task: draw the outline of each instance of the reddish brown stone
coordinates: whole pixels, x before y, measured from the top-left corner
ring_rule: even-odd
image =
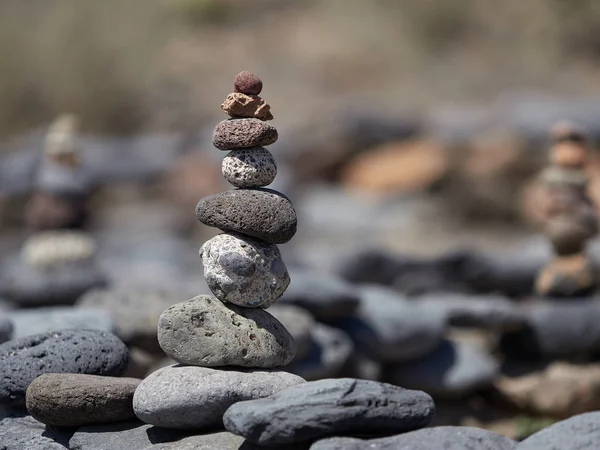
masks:
[[[235,92],[241,93],[249,95],[258,95],[261,93],[263,85],[262,81],[254,74],[248,71],[242,71],[235,77],[234,82],[234,88]]]
[[[265,121],[272,120],[273,116],[270,111],[270,105],[265,102],[261,97],[254,95],[248,95],[240,93],[230,93],[221,107],[226,113],[235,118],[256,118]]]
[[[26,206],[25,215],[25,219],[29,229],[36,230],[66,229],[81,228],[86,224],[88,213],[84,200],[80,199],[69,199],[60,197],[45,193],[38,192],[34,194],[30,201]]]

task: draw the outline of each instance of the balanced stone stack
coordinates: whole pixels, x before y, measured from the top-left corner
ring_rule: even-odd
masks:
[[[536,281],[536,291],[541,295],[552,297],[568,297],[588,294],[596,288],[598,280],[595,266],[585,253],[585,243],[599,231],[594,205],[587,194],[588,180],[585,170],[588,142],[585,132],[574,125],[566,123],[560,123],[553,128],[554,143],[550,154],[551,166],[541,174],[547,190],[549,200],[546,210],[545,232],[551,242],[555,257],[540,273]]]
[[[214,296],[202,295],[170,307],[161,315],[158,325],[158,341],[164,352],[179,364],[160,369],[148,376],[137,388],[133,402],[136,416],[147,423],[168,428],[193,429],[222,428],[222,417],[227,408],[236,402],[266,397],[282,389],[304,382],[302,378],[289,373],[273,370],[289,363],[295,357],[296,345],[291,335],[280,322],[264,310],[276,302],[290,284],[290,277],[276,245],[289,241],[296,232],[297,218],[292,202],[280,193],[266,188],[274,179],[278,170],[274,158],[264,146],[274,143],[278,136],[277,130],[266,122],[273,118],[268,104],[260,97],[262,82],[253,74],[244,71],[235,77],[234,91],[221,106],[231,118],[220,122],[214,130],[213,141],[217,149],[229,151],[222,163],[223,176],[235,189],[206,197],[198,203],[196,213],[200,222],[224,231],[204,244],[200,250],[206,281]]]

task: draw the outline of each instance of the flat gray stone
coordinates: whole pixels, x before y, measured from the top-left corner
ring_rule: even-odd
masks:
[[[128,362],[128,348],[113,333],[99,330],[63,330],[30,336],[0,344],[0,403],[14,408],[25,407],[25,394],[28,386],[38,376],[45,373],[82,373],[94,375],[119,376],[125,372]]]
[[[286,290],[290,282],[290,277],[277,246],[238,234],[226,234],[218,235],[204,243],[200,251],[206,281],[210,289],[219,300],[241,306],[252,308],[258,307],[267,308],[277,301]]]
[[[14,325],[14,339],[18,339],[26,336],[64,329],[95,329],[109,331],[115,331],[115,324],[110,313],[99,309],[79,309],[67,306],[65,307],[45,307],[33,309],[24,309],[11,311],[8,314]]]
[[[297,227],[297,217],[294,207],[288,198],[275,190],[264,189],[235,189],[211,195],[200,200],[196,208],[196,213],[199,221],[210,227],[215,227],[227,232],[235,232],[254,237],[272,244],[280,244],[288,242],[295,235]]]
[[[468,295],[435,293],[422,296],[413,300],[432,309],[437,309],[445,311],[447,316],[449,325],[458,327],[481,328],[485,329],[508,330],[519,329],[525,325],[527,321],[526,313],[521,306],[506,297],[496,295],[482,296],[472,296]]]
[[[600,350],[600,301],[596,299],[571,299],[562,301],[553,301],[547,300],[533,305],[526,311],[527,325],[517,331],[507,332],[502,336],[501,343],[502,350],[512,358],[527,359],[542,359],[571,358],[579,356],[585,356]]]
[[[269,145],[275,143],[278,137],[277,129],[272,125],[264,121],[253,118],[241,118],[235,119],[223,120],[216,125],[213,132],[213,145],[220,150],[229,150]]]
[[[273,368],[288,364],[295,356],[296,346],[293,338],[283,325],[265,310],[254,308],[244,308],[233,305],[228,305],[211,296],[201,295],[182,303],[171,306],[162,314],[158,323],[158,340],[165,353],[179,363],[207,367],[231,366],[257,368]]]
[[[232,151],[225,156],[222,163],[222,174],[227,182],[238,188],[255,188],[267,186],[273,182],[277,174],[277,164],[272,154],[265,148],[259,147]]]
[[[343,331],[317,322],[314,326],[312,332],[312,344],[309,353],[303,358],[294,360],[289,365],[285,366],[285,370],[300,376],[308,381],[313,381],[325,378],[333,378],[339,376],[342,370],[352,356],[354,348],[352,341]]]
[[[18,417],[8,417],[0,421],[0,449],[5,450],[63,450],[68,449],[68,441],[74,431],[55,429],[51,427],[47,427],[30,416],[20,416]]]
[[[176,289],[145,288],[140,286],[131,286],[114,289],[97,289],[89,291],[78,300],[76,305],[82,309],[101,309],[110,313],[115,323],[115,334],[126,343],[131,346],[135,346],[152,353],[162,353],[157,338],[157,323],[162,313],[172,305],[189,298],[189,294],[183,293]]]
[[[218,370],[194,366],[180,366],[176,365],[159,369],[148,376],[138,387],[134,395],[133,406],[137,417],[147,423],[166,428],[207,430],[222,426],[222,417],[227,408],[237,402],[265,397],[273,394],[281,389],[305,382],[301,377],[285,372],[249,370]]]
[[[291,305],[275,304],[268,311],[272,316],[280,322],[291,335],[295,341],[297,350],[294,360],[300,360],[309,354],[313,343],[312,336],[312,332],[315,326],[315,320],[309,312],[302,308]]]
[[[417,360],[391,365],[386,368],[384,379],[390,383],[412,389],[423,390],[435,397],[460,397],[481,389],[489,387],[499,373],[499,366],[493,357],[473,345],[464,343],[455,343],[451,341],[444,341],[434,352],[429,355]]]
[[[179,430],[174,430],[159,428],[158,428],[136,420],[102,425],[92,425],[79,428],[73,435],[69,441],[69,450],[145,450],[156,445],[175,442],[189,435],[189,433]]]
[[[429,354],[439,345],[446,328],[446,316],[444,312],[406,299],[400,294],[383,286],[371,285],[364,285],[359,288],[359,292],[362,296],[360,306],[355,317],[337,320],[332,323],[346,332],[362,352],[381,362],[390,363],[400,362],[418,358]]]
[[[0,344],[8,341],[13,338],[14,334],[14,324],[10,318],[9,313],[0,311]]]
[[[435,407],[432,399],[425,392],[413,391],[378,382],[345,378],[346,379],[329,379],[310,382],[285,389],[267,398],[236,403],[228,409],[223,418],[223,422],[227,430],[244,437],[250,441],[260,445],[281,445],[313,440],[320,437],[350,433],[368,435],[377,435],[406,432],[426,426],[435,415]]]
[[[359,306],[360,298],[354,286],[334,275],[315,270],[294,268],[291,272],[291,283],[280,300],[280,304],[290,304],[298,306],[307,310],[318,320],[327,320],[352,316]]]
[[[98,376],[94,375],[54,373],[41,375],[31,382],[26,392],[26,407],[30,414],[37,420],[48,425],[60,427],[77,427],[86,425],[124,421],[135,418],[132,406],[133,394],[141,379]]]
[[[369,440],[365,440],[349,438],[331,438],[318,441],[311,446],[309,450],[432,450],[514,450],[517,442],[504,436],[486,430],[473,427],[449,426],[427,428],[389,437]]]
[[[516,446],[514,450],[592,450],[600,448],[600,411],[595,411],[574,416],[570,418],[554,424],[528,437]]]

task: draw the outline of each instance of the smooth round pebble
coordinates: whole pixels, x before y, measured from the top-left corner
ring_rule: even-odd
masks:
[[[77,427],[91,424],[117,422],[135,418],[132,405],[133,394],[141,379],[99,376],[82,374],[53,373],[40,375],[28,387],[26,393],[26,407],[30,414],[37,420],[47,425],[63,427]]]
[[[309,450],[397,450],[401,449],[414,450],[514,450],[517,443],[512,439],[480,428],[456,426],[439,426],[413,431],[395,436],[369,440],[365,440],[349,438],[331,438],[318,441],[311,446]]]
[[[266,186],[273,182],[277,174],[277,166],[275,160],[270,152],[266,149],[261,147],[257,148],[240,150],[234,150],[227,154],[222,163],[222,174],[226,181],[238,188],[254,188]]]
[[[236,232],[259,239],[272,244],[280,244],[288,242],[295,235],[297,228],[297,217],[296,212],[290,200],[282,194],[270,189],[262,188],[258,189],[237,189],[222,192],[205,197],[196,205],[196,214],[199,221],[209,227],[214,227],[226,232]]]
[[[213,133],[213,145],[220,150],[231,150],[265,146],[272,144],[278,140],[278,133],[276,128],[268,123],[258,119],[252,118],[241,119],[230,119],[219,122],[215,127]]]
[[[134,395],[133,404],[134,410],[138,418],[147,423],[160,427],[180,429],[211,429],[222,425],[222,416],[229,406],[237,402],[265,397],[288,387],[305,382],[302,378],[286,372],[246,370],[218,370],[194,366],[180,366],[176,365],[157,370],[141,382]]]
[[[267,446],[291,444],[326,436],[353,433],[363,435],[376,435],[406,432],[426,426],[435,415],[435,406],[430,396],[423,392],[409,390],[378,382],[346,378],[344,379],[328,379],[305,383],[282,390],[267,398],[236,403],[227,410],[223,418],[223,423],[228,431],[242,436],[254,443]]]
[[[277,301],[286,290],[290,282],[290,277],[279,250],[276,245],[269,244],[237,234],[225,234],[218,235],[204,243],[200,250],[200,254],[204,268],[204,275],[209,288],[219,300],[241,306],[267,308]]]
[[[25,407],[25,395],[27,387],[37,377],[45,373],[82,373],[94,375],[119,376],[125,372],[128,364],[128,350],[124,343],[111,333],[99,330],[64,330],[30,336],[0,344],[0,403],[14,408]]]
[[[234,305],[227,305],[212,296],[202,295],[188,301],[171,306],[162,314],[158,323],[158,340],[164,352],[176,361],[185,364],[207,367],[230,366],[260,368],[272,368],[285,365],[293,359],[296,352],[296,345],[291,335],[279,321],[262,309],[238,307]]]
[[[235,92],[243,93],[250,95],[259,95],[263,87],[263,83],[261,79],[257,76],[251,72],[247,71],[243,71],[238,73],[234,79],[234,88]]]

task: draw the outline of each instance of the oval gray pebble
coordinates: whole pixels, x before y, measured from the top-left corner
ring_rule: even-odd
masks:
[[[278,137],[278,132],[274,126],[264,121],[253,118],[243,118],[239,119],[230,119],[219,122],[215,127],[213,133],[213,145],[220,150],[231,150],[236,149],[270,145],[277,141]]]
[[[160,345],[166,354],[180,363],[207,367],[230,366],[262,368],[272,368],[285,365],[292,360],[296,352],[296,345],[291,335],[279,321],[262,309],[238,307],[234,305],[228,306],[211,296],[201,295],[188,301],[171,306],[161,316],[158,325],[158,337]]]
[[[273,182],[277,174],[277,165],[275,160],[270,152],[262,147],[240,150],[234,150],[227,154],[222,163],[222,174],[226,181],[238,188],[254,188],[267,186]]]

